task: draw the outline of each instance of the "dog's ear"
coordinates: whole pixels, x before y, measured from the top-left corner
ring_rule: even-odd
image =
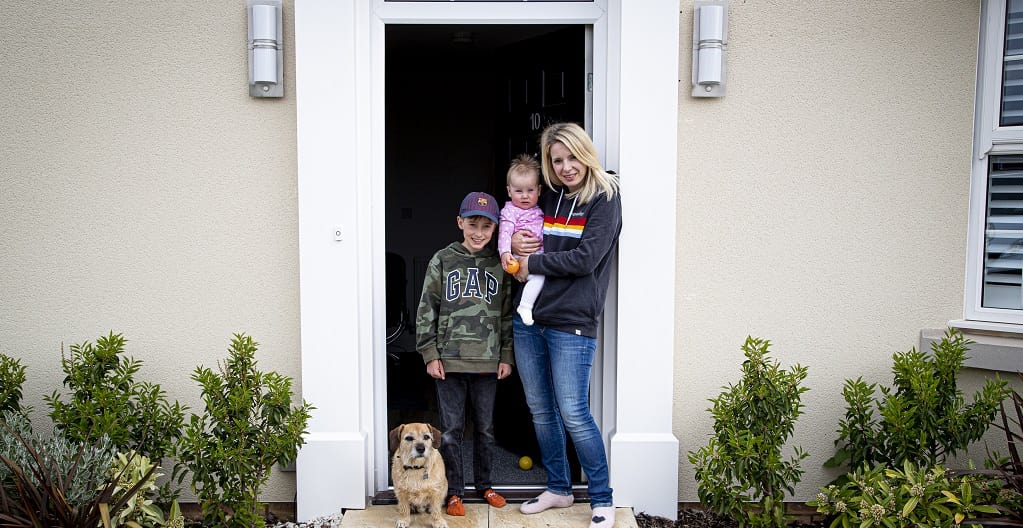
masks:
[[[405,425],[406,424],[400,424],[389,432],[389,448],[390,452],[396,451],[400,443],[401,436],[401,432]]]
[[[429,425],[432,437],[432,445],[434,449],[439,449],[441,445],[442,435],[441,431],[432,425]]]

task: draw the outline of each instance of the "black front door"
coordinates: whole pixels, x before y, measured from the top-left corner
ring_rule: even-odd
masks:
[[[420,355],[415,350],[415,318],[425,268],[433,252],[462,238],[456,226],[457,209],[463,195],[470,191],[488,191],[502,203],[506,200],[505,175],[509,161],[520,152],[539,154],[538,138],[544,126],[557,121],[583,122],[585,103],[585,35],[584,26],[492,25],[388,25],[386,29],[385,162],[385,224],[387,260],[387,390],[388,430],[404,422],[423,421],[439,425],[433,380],[427,375]],[[543,486],[545,479],[521,385],[516,374],[501,383],[494,413],[500,458],[494,461],[494,480],[497,487],[510,485]],[[533,458],[536,468],[526,472],[518,467],[518,459],[525,454]],[[466,430],[466,451],[471,453],[472,428]],[[465,465],[471,473],[471,455]]]

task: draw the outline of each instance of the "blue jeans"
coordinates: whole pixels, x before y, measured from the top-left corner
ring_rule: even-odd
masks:
[[[484,490],[492,487],[492,462],[495,445],[493,415],[497,384],[496,373],[447,373],[444,380],[435,379],[442,435],[441,453],[444,459],[448,486],[448,496],[455,495],[463,498],[465,489],[462,449],[466,412],[471,410],[475,436],[473,455],[475,490],[482,495]]]
[[[566,443],[566,431],[573,441],[580,464],[588,479],[588,492],[592,507],[613,506],[612,491],[609,485],[609,473],[603,439],[589,409],[589,389],[590,373],[596,346],[595,339],[554,330],[538,325],[526,326],[517,315],[513,323],[516,366],[523,385],[541,452],[542,462],[547,471],[547,490],[559,495],[570,495],[572,491]]]

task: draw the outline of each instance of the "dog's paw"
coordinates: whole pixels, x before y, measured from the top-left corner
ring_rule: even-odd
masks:
[[[448,525],[446,521],[442,519],[438,520],[433,523],[433,528],[448,528]]]
[[[398,519],[396,523],[396,528],[408,528],[409,526],[409,519]]]

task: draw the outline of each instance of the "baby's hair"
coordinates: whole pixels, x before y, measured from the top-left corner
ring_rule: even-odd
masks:
[[[513,174],[522,173],[531,173],[535,175],[537,184],[540,184],[540,175],[541,167],[536,158],[528,154],[520,154],[511,161],[506,177],[506,183],[510,184],[510,179]]]

